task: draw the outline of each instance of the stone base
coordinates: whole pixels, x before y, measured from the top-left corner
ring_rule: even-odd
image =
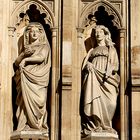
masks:
[[[49,137],[47,133],[43,133],[42,131],[14,131],[11,136],[11,140],[49,140]]]
[[[83,138],[80,139],[83,140],[119,140],[118,137],[118,135],[116,134],[104,132],[100,133],[102,132],[95,132],[97,133],[92,133],[89,135]]]

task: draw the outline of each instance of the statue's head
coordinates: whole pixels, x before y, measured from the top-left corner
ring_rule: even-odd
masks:
[[[34,26],[30,28],[32,29],[29,30],[29,33],[30,43],[36,41],[37,39],[38,41],[41,33],[38,27]]]
[[[24,32],[24,45],[28,45],[33,43],[34,41],[38,41],[38,43],[43,44],[49,43],[48,42],[45,31],[43,27],[40,23],[36,22],[32,22],[30,23],[29,24],[26,28]]]
[[[97,41],[99,41],[104,40],[107,46],[111,46],[115,44],[113,43],[111,38],[111,34],[108,28],[103,25],[97,25],[95,29],[95,36]]]

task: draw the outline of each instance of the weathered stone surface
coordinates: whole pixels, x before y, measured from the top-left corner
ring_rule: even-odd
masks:
[[[118,137],[118,135],[116,134],[108,133],[104,132],[100,133],[99,132],[97,133],[90,133],[92,134],[86,137],[82,138],[82,140],[119,140]]]
[[[121,140],[125,139],[129,139],[138,140],[140,139],[140,110],[139,106],[140,96],[140,53],[139,55],[140,49],[140,11],[139,13],[140,5],[140,0],[101,0],[64,0],[63,2],[60,0],[0,0],[0,69],[0,83],[1,81],[0,94],[0,140],[10,140],[11,132],[13,131],[12,112],[11,80],[12,76],[12,65],[13,59],[11,55],[16,54],[15,38],[10,36],[13,36],[14,34],[9,36],[8,27],[11,26],[11,23],[16,23],[17,16],[26,8],[28,9],[31,3],[38,5],[42,3],[44,7],[40,6],[41,11],[40,15],[49,9],[54,9],[50,12],[53,17],[54,24],[51,26],[56,30],[52,32],[52,45],[53,52],[52,55],[52,70],[53,68],[52,77],[52,92],[53,94],[51,100],[51,130],[50,134],[51,140],[59,139],[61,135],[61,140],[80,140],[80,125],[79,104],[81,80],[80,74],[81,66],[82,61],[85,55],[84,44],[82,41],[82,32],[77,33],[77,29],[80,25],[84,25],[81,19],[81,15],[83,15],[84,19],[87,20],[88,16],[85,12],[94,8],[95,13],[99,5],[105,6],[105,2],[110,9],[114,7],[116,13],[118,13],[119,17],[122,21],[122,25],[126,30],[125,43],[125,52],[121,52],[128,58],[125,62],[129,61],[128,63],[124,63],[131,69],[125,70],[124,75],[128,75],[132,84],[128,84],[129,89],[129,94],[124,96],[128,96],[129,103],[121,97],[120,105],[125,104],[129,111],[132,111],[127,113],[129,115],[122,114],[122,123],[120,124],[125,131],[120,131],[119,135],[123,136]],[[129,134],[125,132],[130,128],[126,126],[129,122],[132,129]],[[61,79],[65,79],[63,81],[63,90],[61,87]],[[114,16],[115,15],[111,16],[111,11],[108,12],[113,21]],[[125,94],[126,89],[123,89],[121,96]],[[55,93],[60,89],[62,94]],[[16,16],[13,19],[12,14],[14,12]],[[59,79],[60,81],[60,86],[57,85]],[[62,72],[60,69],[60,62],[62,67]],[[124,80],[127,84],[127,80],[126,76]],[[66,48],[62,50],[59,48],[64,48],[66,45]],[[61,125],[61,130],[58,129],[60,125]],[[61,56],[60,56],[58,52],[61,52]],[[96,4],[101,1],[97,6]],[[87,8],[88,5],[91,9]],[[52,5],[52,8],[48,4]],[[14,28],[15,25],[12,24]],[[128,55],[131,54],[131,57]],[[57,73],[61,73],[60,75]],[[64,75],[64,77],[60,76]],[[57,90],[57,86],[59,89]],[[62,97],[61,99],[58,97]],[[121,109],[125,109],[120,107]]]
[[[44,133],[40,131],[19,131],[21,132],[16,131],[14,132],[13,132],[11,136],[11,140],[20,140],[18,139],[27,140],[31,139],[34,140],[49,140],[48,134],[46,133]]]

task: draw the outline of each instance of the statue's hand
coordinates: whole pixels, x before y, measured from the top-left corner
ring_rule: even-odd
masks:
[[[108,77],[112,75],[112,67],[110,66],[107,70],[105,75],[107,76],[105,77]]]
[[[26,59],[27,58],[23,59],[19,65],[20,69],[21,68],[26,66]]]
[[[93,69],[93,64],[89,62],[87,62],[86,67],[86,68],[88,71],[92,71]]]
[[[25,48],[24,52],[24,56],[27,57],[32,55],[35,51],[36,50],[34,50],[29,47]]]
[[[112,74],[112,69],[110,69],[112,68],[108,69],[106,73],[105,73],[103,78],[103,82],[107,81],[107,80]]]
[[[108,75],[104,74],[103,79],[103,83],[107,81],[108,77]]]

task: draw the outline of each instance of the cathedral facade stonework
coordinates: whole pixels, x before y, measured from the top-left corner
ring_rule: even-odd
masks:
[[[116,139],[123,140],[136,140],[140,139],[140,110],[139,106],[140,92],[140,68],[139,64],[140,58],[140,42],[139,38],[140,20],[140,15],[138,11],[140,7],[140,2],[132,0],[42,0],[0,0],[0,24],[0,91],[0,139],[3,140],[31,140],[38,140],[42,139],[51,140],[95,140],[93,139],[112,140]],[[37,48],[39,46],[44,46],[43,40],[47,40],[50,51],[43,51]],[[97,27],[104,27],[99,31],[102,31],[103,38],[106,37],[106,41],[98,38],[97,31]],[[49,73],[46,66],[43,70],[43,66],[49,62]],[[88,112],[88,117],[85,119],[82,112]],[[33,70],[33,66],[39,67],[38,71]],[[27,127],[18,129],[18,125]],[[112,51],[112,45],[115,51],[115,56]],[[97,98],[102,101],[95,103]],[[45,101],[43,105],[44,111],[41,107],[43,101]],[[112,103],[101,97],[104,96]],[[35,25],[36,28],[30,27],[30,25]],[[106,62],[108,68],[104,68]],[[83,72],[83,66],[87,71]],[[111,96],[111,94],[117,94],[117,96]],[[86,102],[82,99],[86,96]],[[32,78],[36,73],[36,78]],[[47,78],[43,78],[46,73]],[[87,88],[83,92],[83,87]],[[15,83],[15,74],[17,78]],[[117,78],[111,78],[117,75]],[[94,64],[93,68],[90,64]],[[96,59],[102,56],[103,58]],[[93,86],[88,86],[92,83]],[[93,107],[88,107],[89,104]],[[30,94],[37,94],[35,96]],[[23,79],[22,74],[25,76]],[[42,72],[38,72],[42,69]],[[104,94],[100,94],[102,91]],[[31,47],[31,49],[26,48]]]

